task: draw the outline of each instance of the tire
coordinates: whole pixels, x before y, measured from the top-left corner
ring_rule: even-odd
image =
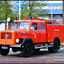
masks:
[[[24,57],[29,57],[32,51],[32,47],[30,43],[26,43],[24,46],[24,47],[21,51],[21,55]]]
[[[57,41],[56,40],[53,44],[53,47],[49,47],[48,49],[50,53],[51,52],[56,53],[58,50],[58,46],[59,46]]]
[[[39,52],[40,49],[36,49],[32,52]]]
[[[1,49],[1,53],[0,54],[3,56],[8,54],[9,53],[9,49]]]

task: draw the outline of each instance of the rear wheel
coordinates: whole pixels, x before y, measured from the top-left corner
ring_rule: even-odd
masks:
[[[21,54],[24,58],[25,57],[31,56],[30,55],[32,51],[32,47],[30,43],[26,43],[24,46],[25,47],[21,50]]]
[[[9,53],[9,49],[1,49],[0,52],[1,55],[7,55]]]
[[[59,46],[57,41],[56,40],[53,44],[53,47],[49,47],[48,49],[50,53],[51,52],[56,53],[58,50],[58,46]]]

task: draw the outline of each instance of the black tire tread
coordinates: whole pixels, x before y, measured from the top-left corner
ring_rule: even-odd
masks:
[[[8,54],[9,53],[9,49],[5,50],[6,49],[1,49],[0,55],[1,54],[3,56]]]
[[[48,48],[49,52],[54,53],[56,53],[58,50],[58,42],[56,40],[53,45],[53,47],[50,47]],[[54,49],[56,43],[57,46],[55,51],[55,47]]]
[[[32,51],[32,47],[30,43],[26,43],[24,46],[24,47],[21,51],[21,55],[24,57],[29,57]],[[30,47],[30,51],[29,54],[26,54],[25,51],[26,47],[30,46],[28,47]]]

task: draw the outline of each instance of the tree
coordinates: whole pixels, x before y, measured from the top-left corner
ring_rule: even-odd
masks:
[[[43,3],[41,3],[37,1],[30,1],[30,0],[26,3],[23,3],[20,5],[25,7],[22,7],[21,11],[22,9],[21,13],[21,17],[28,17],[33,16],[31,17],[38,18],[40,16],[44,17],[47,16],[48,12],[47,9],[42,9],[43,7],[47,5],[47,3],[43,1],[40,1]]]
[[[10,17],[11,19],[10,23],[12,23],[17,15],[18,14],[13,13],[11,14],[10,14],[6,17]]]
[[[1,6],[2,11],[1,16],[2,14],[1,18],[5,19],[5,30],[8,28],[6,28],[7,16],[12,13],[11,6],[9,2],[10,1],[5,0],[7,1],[1,1],[2,3],[2,8]]]
[[[0,1],[0,20],[2,20],[2,16],[1,18],[2,14],[2,9],[3,3],[4,2]]]

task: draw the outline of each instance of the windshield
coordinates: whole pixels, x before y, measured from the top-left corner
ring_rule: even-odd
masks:
[[[20,29],[29,29],[29,27],[30,23],[28,22],[21,22],[20,25]]]
[[[27,29],[28,31],[30,23],[28,22],[15,22],[13,23],[12,24],[12,28],[10,29]]]
[[[10,29],[18,29],[20,24],[20,22],[14,22],[16,23],[12,23],[12,28]]]

